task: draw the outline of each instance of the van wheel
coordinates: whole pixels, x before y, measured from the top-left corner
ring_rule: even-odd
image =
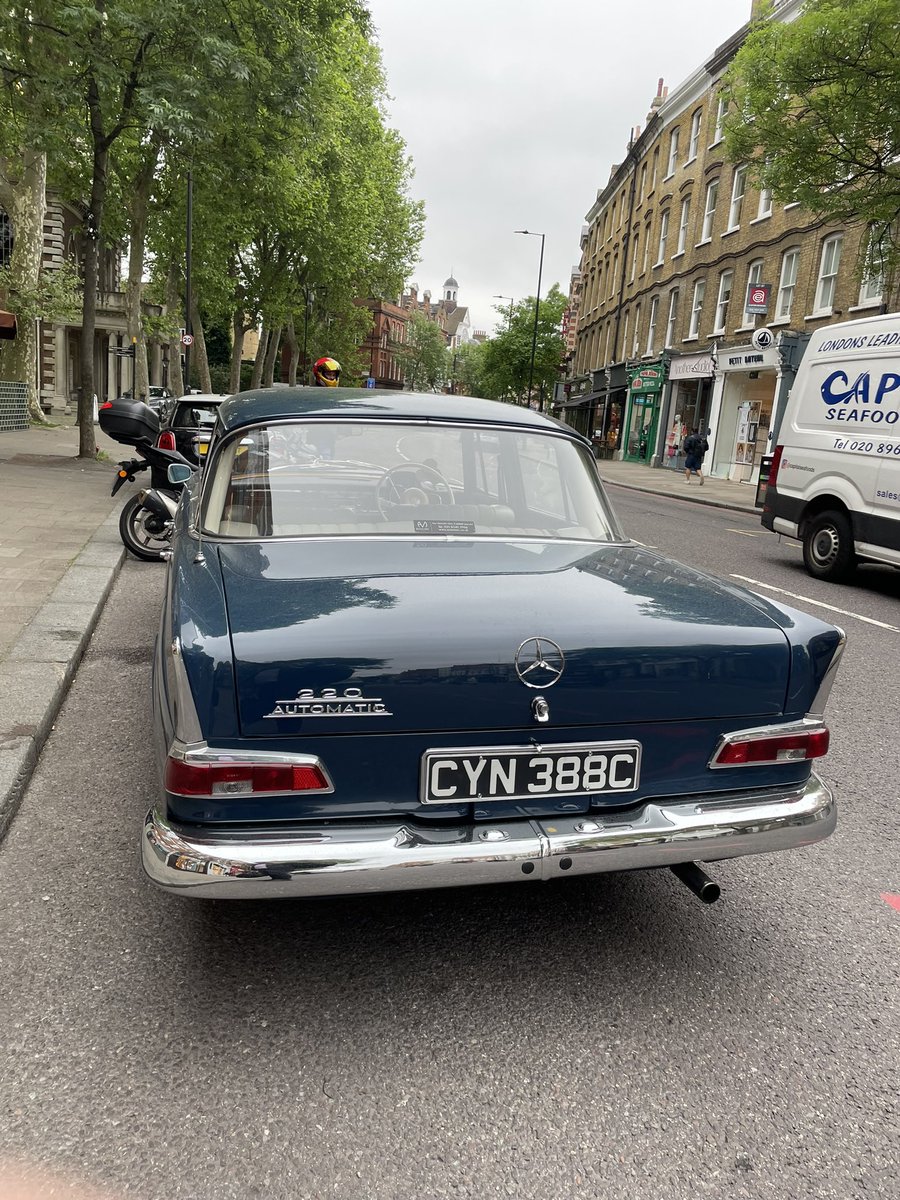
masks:
[[[848,518],[840,511],[826,511],[816,515],[807,523],[803,537],[803,557],[807,571],[814,577],[833,582],[845,580],[851,576],[857,564],[853,548],[852,531]]]

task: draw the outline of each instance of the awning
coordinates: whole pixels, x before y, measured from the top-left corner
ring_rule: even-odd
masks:
[[[17,331],[17,323],[15,315],[4,310],[0,310],[0,339],[9,340],[15,339]]]

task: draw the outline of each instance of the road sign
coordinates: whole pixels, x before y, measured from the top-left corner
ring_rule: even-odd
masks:
[[[126,348],[115,347],[114,352],[117,356],[124,357],[135,357],[135,350],[133,346]]]
[[[775,335],[772,330],[766,327],[755,329],[751,337],[751,342],[754,348],[758,350],[766,350],[773,346],[775,342]]]
[[[374,389],[376,385],[376,380],[372,377],[367,377],[365,384],[366,389]]]
[[[181,341],[184,346],[188,347],[192,345],[194,340],[193,335],[188,333],[184,333],[181,338]]]

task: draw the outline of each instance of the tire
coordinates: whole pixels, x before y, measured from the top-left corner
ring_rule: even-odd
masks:
[[[140,560],[155,562],[163,561],[163,553],[169,549],[171,541],[170,533],[163,529],[160,518],[142,505],[138,494],[130,498],[121,510],[119,521],[119,530],[122,540],[128,551]]]
[[[847,580],[854,572],[857,562],[853,549],[852,531],[849,519],[842,511],[829,510],[817,514],[806,523],[803,536],[803,556],[806,569],[813,577],[832,582]]]

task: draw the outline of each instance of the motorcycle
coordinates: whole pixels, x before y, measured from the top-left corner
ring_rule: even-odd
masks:
[[[119,520],[119,532],[125,546],[134,556],[145,561],[164,561],[170,546],[176,510],[184,484],[169,482],[168,467],[177,463],[195,469],[188,459],[176,450],[165,450],[155,445],[155,438],[159,431],[158,418],[152,409],[140,402],[118,400],[99,407],[99,422],[104,432],[118,442],[134,447],[140,457],[121,461],[111,493],[114,497],[126,482],[134,482],[140,473],[150,470],[150,486],[131,497],[122,508]]]

